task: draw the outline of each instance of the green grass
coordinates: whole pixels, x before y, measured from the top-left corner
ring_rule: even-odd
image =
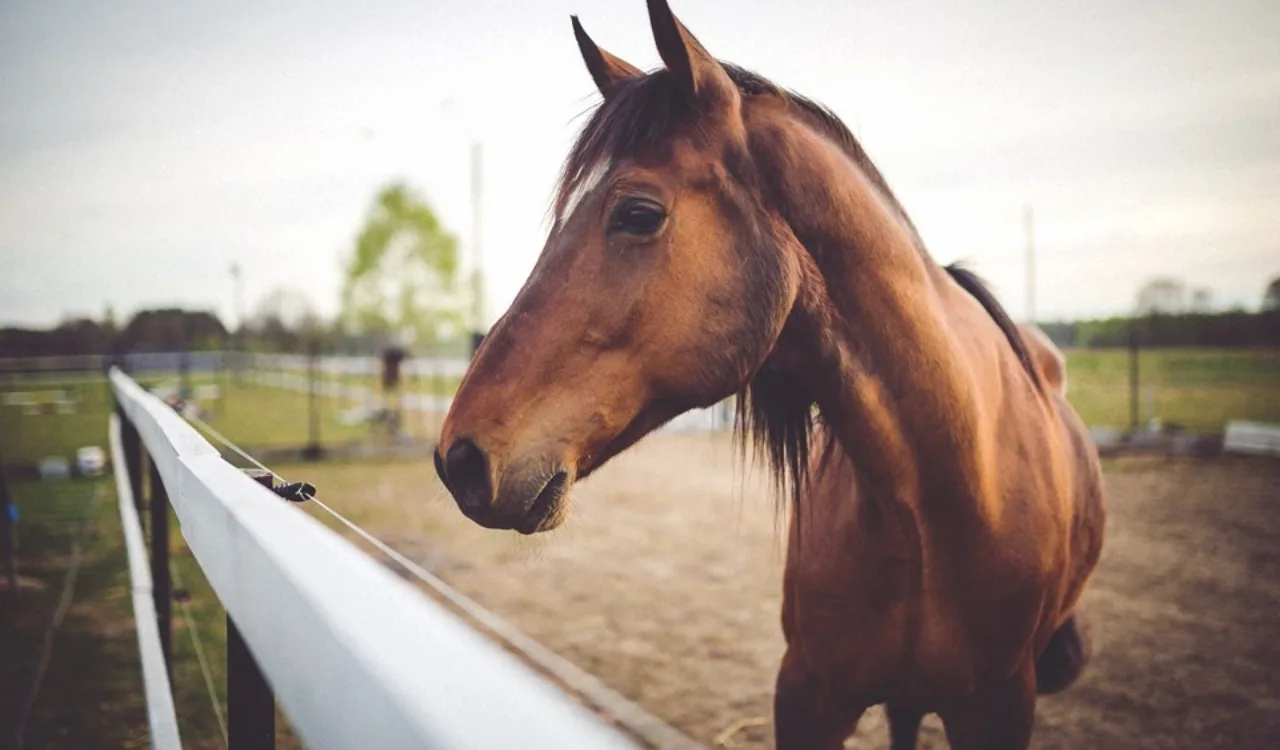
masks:
[[[1156,417],[1200,430],[1220,430],[1228,420],[1239,419],[1280,422],[1280,350],[1143,350],[1139,361],[1141,384],[1140,417],[1145,418],[1149,395]],[[48,408],[38,415],[25,415],[18,406],[0,406],[0,456],[9,462],[36,462],[43,456],[60,453],[70,458],[80,445],[105,445],[105,418],[111,404],[102,378],[78,375],[56,385],[46,381],[0,381],[0,392],[19,390],[40,391],[63,387],[79,402],[75,415],[53,415]],[[207,405],[209,422],[232,440],[248,448],[299,447],[309,442],[308,396],[292,390],[246,383],[236,384],[225,377],[193,376],[193,384],[218,382],[223,397]],[[1069,399],[1088,425],[1126,427],[1130,421],[1129,356],[1125,349],[1073,350],[1068,352]],[[319,397],[320,439],[324,445],[371,439],[371,429],[365,425],[342,425],[338,414],[356,404],[343,399]],[[407,435],[430,438],[437,432],[441,416],[406,411],[404,430]],[[404,392],[451,394],[457,382],[419,378],[404,382]],[[377,389],[375,376],[342,376],[342,381]],[[149,385],[176,381],[176,374],[146,374],[141,381]]]
[[[57,414],[48,404],[35,414],[26,414],[21,407],[0,405],[0,455],[7,464],[33,464],[45,456],[60,455],[72,460],[78,447],[89,445],[107,446],[106,423],[113,404],[102,379],[63,384],[55,387],[30,381],[0,383],[0,392],[64,390],[77,404],[76,414]],[[233,441],[247,448],[300,447],[309,441],[308,396],[289,389],[245,383],[222,386],[220,399],[201,405],[207,410],[205,420]],[[363,425],[344,425],[338,415],[356,404],[342,398],[318,397],[320,442],[330,444],[370,439],[371,429]],[[404,434],[420,437],[435,435],[441,416],[406,411]],[[173,380],[169,378],[148,378],[143,384],[154,385]]]
[[[54,641],[50,665],[27,726],[27,748],[146,748],[148,735],[127,566],[112,478],[63,480],[11,479],[9,484],[20,511],[18,574],[39,588],[23,589],[20,614],[15,619],[6,606],[0,608],[0,747],[11,747],[13,719],[19,700],[26,694],[41,636],[54,611],[69,562],[72,539],[86,513],[94,486],[102,496],[84,540],[83,557],[72,605]],[[176,601],[173,606],[173,663],[171,680],[182,739],[186,747],[220,747],[223,741],[189,632],[194,627],[202,642],[220,704],[225,707],[226,614],[182,538],[178,521],[170,514],[171,566],[188,591],[190,618]],[[11,406],[0,412],[0,444],[9,463],[55,454],[71,457],[78,446],[89,444],[107,445],[108,401],[100,381],[82,385],[80,412],[73,415],[45,414],[24,417]],[[281,713],[277,712],[277,748],[301,747]]]
[[[1139,357],[1140,393],[1139,416],[1145,419],[1149,392],[1155,416],[1167,423],[1177,423],[1194,429],[1219,431],[1229,420],[1251,420],[1280,422],[1280,350],[1257,350],[1170,349],[1141,351]],[[1130,424],[1130,354],[1125,350],[1072,350],[1067,352],[1068,399],[1088,425],[1124,427]]]
[[[33,583],[21,588],[20,609],[15,617],[6,605],[0,617],[0,732],[4,733],[0,746],[11,747],[18,706],[30,692],[43,637],[56,608],[70,560],[73,540],[88,517],[82,541],[82,557],[71,605],[53,639],[50,661],[25,727],[26,748],[141,748],[147,746],[147,725],[133,621],[131,598],[112,480],[100,479],[53,482],[20,479],[9,484],[20,510],[18,574]],[[94,509],[89,501],[96,486],[102,501]]]

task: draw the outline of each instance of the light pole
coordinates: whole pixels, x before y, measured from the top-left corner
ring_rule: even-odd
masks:
[[[1036,316],[1035,303],[1035,252],[1033,214],[1031,205],[1027,203],[1024,207],[1024,225],[1026,240],[1026,266],[1027,324],[1035,325]]]
[[[243,366],[244,348],[243,336],[245,323],[244,316],[244,308],[242,288],[242,269],[238,262],[233,261],[229,268],[233,283],[233,291],[236,319],[236,328],[233,337],[233,345],[234,351],[232,368],[237,386],[241,383]]]
[[[471,208],[471,228],[470,237],[472,310],[471,355],[475,355],[485,334],[485,314],[482,248],[483,156],[483,143],[476,134],[476,128],[469,122],[462,122],[470,142],[470,169],[469,173]],[[458,107],[456,101],[451,97],[441,101],[440,109],[447,114],[457,115]]]
[[[482,143],[473,139],[471,146],[471,210],[472,216],[471,243],[473,271],[472,276],[473,327],[472,340],[472,357],[476,353],[484,337],[484,290],[481,233],[482,227],[482,216],[481,212],[483,184],[482,179]]]

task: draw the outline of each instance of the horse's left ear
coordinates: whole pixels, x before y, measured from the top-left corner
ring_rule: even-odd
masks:
[[[571,19],[576,40],[587,67],[601,94],[607,98],[615,90],[617,85],[629,79],[643,75],[639,69],[598,47],[585,31],[575,14]]]
[[[716,60],[672,13],[666,0],[648,0],[648,10],[657,48],[664,63],[690,97],[699,97],[721,92],[729,95],[736,94],[736,89],[722,65]]]

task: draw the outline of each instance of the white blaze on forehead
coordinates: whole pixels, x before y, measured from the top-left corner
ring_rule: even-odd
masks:
[[[572,215],[579,205],[600,183],[611,169],[612,161],[607,159],[599,162],[589,169],[575,184],[566,201],[561,215],[557,224],[562,224]]]

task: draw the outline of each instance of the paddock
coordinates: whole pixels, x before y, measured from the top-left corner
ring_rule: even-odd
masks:
[[[272,465],[285,476],[312,481],[325,501],[561,657],[708,748],[772,748],[769,719],[774,675],[782,648],[779,624],[782,518],[760,473],[740,461],[726,431],[653,434],[576,489],[572,516],[563,530],[531,538],[483,530],[463,518],[442,488],[428,459]],[[1100,650],[1081,682],[1062,695],[1041,699],[1034,747],[1273,748],[1280,733],[1280,679],[1269,666],[1280,662],[1273,634],[1280,605],[1280,558],[1273,541],[1280,530],[1280,462],[1273,457],[1161,458],[1147,456],[1105,460],[1110,516],[1102,564],[1084,599]],[[102,437],[106,427],[107,388],[95,379],[74,386],[81,409],[69,416],[50,409],[28,417],[17,404],[6,407],[8,449],[26,449],[31,458]],[[203,683],[188,654],[186,626],[175,622],[174,695],[186,747],[222,747]],[[116,657],[98,686],[84,685],[85,694],[137,706],[142,684],[131,618],[110,626]],[[231,384],[239,412],[269,404],[282,414],[306,402],[286,388]],[[180,542],[173,551],[193,593],[192,607],[224,617],[190,550]],[[875,710],[866,716],[849,747],[886,748],[883,720]],[[251,424],[229,411],[216,422],[237,441],[252,436]],[[218,689],[222,689],[220,632],[204,621]],[[928,719],[920,747],[946,748],[937,722]],[[120,554],[98,562],[127,577],[125,558]],[[134,709],[126,723],[145,732],[146,718]],[[45,388],[25,379],[8,387],[25,391]],[[326,515],[303,504],[316,518],[348,533]],[[101,605],[90,599],[73,611],[96,612]],[[137,683],[127,697],[110,686]],[[380,556],[362,540],[351,538],[361,551]],[[278,747],[299,746],[287,732]]]
[[[563,530],[529,539],[480,529],[460,515],[425,461],[354,467],[323,465],[305,469],[331,503],[525,632],[708,747],[770,748],[773,677],[783,648],[779,624],[781,551],[776,509],[760,473],[742,464],[727,434],[654,434],[576,489],[572,516]],[[1225,457],[1209,459],[1130,457],[1105,462],[1110,514],[1103,560],[1083,602],[1099,649],[1083,680],[1063,694],[1039,700],[1035,748],[1273,748],[1280,737],[1280,675],[1268,665],[1280,663],[1275,627],[1280,611],[1280,463],[1273,459]],[[865,716],[849,748],[887,748],[884,722],[877,709]],[[946,748],[939,724],[930,716],[921,734],[921,748]]]

